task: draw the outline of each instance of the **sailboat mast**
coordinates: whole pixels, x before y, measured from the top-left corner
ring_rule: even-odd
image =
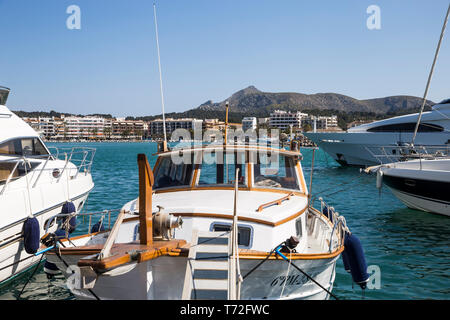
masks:
[[[163,128],[164,138],[164,150],[166,149],[167,143],[166,127],[165,116],[164,96],[163,94],[162,73],[161,69],[160,54],[159,42],[158,33],[157,19],[156,10],[156,5],[154,2],[153,6],[154,10],[154,21],[155,25],[156,41],[158,57],[159,79],[160,77],[160,91],[162,107]]]
[[[437,48],[435,54],[434,58],[430,72],[427,83],[423,99],[423,102],[421,108],[415,128],[412,140],[411,145],[414,146],[414,143],[420,123],[423,111],[425,105],[429,87],[434,69],[435,65],[439,52],[441,44],[446,27],[450,11],[450,3],[449,5],[444,22],[441,33]]]

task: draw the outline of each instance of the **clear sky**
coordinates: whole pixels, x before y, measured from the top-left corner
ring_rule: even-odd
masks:
[[[238,90],[251,85],[268,92],[299,92],[303,93],[336,92],[360,99],[400,95],[423,96],[427,78],[439,37],[449,0],[270,0],[161,0],[156,2],[157,9],[166,112],[183,111],[196,107],[207,100],[222,101]],[[0,84],[13,89],[7,105],[12,109],[29,111],[48,110],[83,114],[94,113],[109,113],[115,116],[138,116],[159,114],[161,109],[153,8],[153,0],[0,0]],[[428,98],[436,102],[450,97],[450,28],[449,24],[442,46]],[[66,22],[70,15],[65,10],[71,5],[78,5],[81,11],[81,29],[67,29]],[[371,4],[380,7],[381,29],[369,31],[366,22],[370,15],[366,11]]]

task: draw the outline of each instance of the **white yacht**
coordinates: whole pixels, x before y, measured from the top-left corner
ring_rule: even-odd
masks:
[[[390,155],[396,157],[397,147],[411,142],[413,136],[419,113],[390,118],[350,128],[345,132],[335,132],[305,133],[305,135],[331,156],[335,160],[342,165],[361,166],[367,166],[379,164],[381,159],[383,164],[387,162]],[[424,112],[421,119],[417,137],[415,140],[415,146],[436,147],[444,147],[446,148],[450,146],[450,98],[433,106],[431,111]],[[386,155],[385,159],[375,157],[374,154],[380,153],[381,148]]]
[[[76,209],[69,211],[74,214],[80,211],[94,185],[90,172],[95,149],[89,148],[71,148],[66,151],[57,148],[52,154],[36,132],[26,123],[5,106],[10,90],[4,87],[0,87],[0,243],[0,282],[3,283],[19,273],[37,263],[41,257],[29,252],[25,239],[29,238],[32,231],[35,245],[39,246],[39,240],[45,232],[45,223],[48,218],[62,212],[63,204],[72,203]],[[33,221],[33,226],[25,227],[26,221]],[[58,223],[54,223],[49,230],[55,230]]]
[[[373,172],[377,172],[377,187],[381,188],[381,182],[387,186],[397,198],[403,202],[407,207],[418,210],[450,216],[450,159],[448,156],[440,157],[427,157],[428,153],[419,158],[406,161],[401,161],[370,167],[365,170],[368,173]]]

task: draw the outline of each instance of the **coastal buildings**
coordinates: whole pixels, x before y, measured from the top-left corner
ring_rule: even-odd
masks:
[[[302,128],[308,125],[314,130],[328,130],[334,128],[338,128],[337,115],[327,116],[318,116],[310,115],[303,113],[299,111],[295,112],[291,112],[280,110],[276,110],[270,114],[269,122],[269,126],[283,130],[291,128]]]
[[[176,119],[168,118],[166,120],[165,118],[166,133],[169,139],[172,132],[179,128],[189,130],[194,130],[194,128],[198,128],[201,130],[203,126],[203,120],[191,118]],[[164,134],[163,127],[163,119],[157,119],[149,122],[149,133],[152,137],[161,136]]]
[[[126,120],[122,118],[114,119],[95,116],[87,116],[83,117],[79,116],[61,116],[61,118],[55,117],[39,117],[33,118],[24,116],[23,120],[29,124],[34,129],[46,140],[99,140],[112,139],[116,140],[125,139],[134,139],[139,140],[148,137],[148,124],[142,120]]]
[[[96,116],[66,116],[62,115],[58,117],[24,117],[22,118],[46,140],[128,140],[161,139],[164,135],[162,118],[149,121],[131,119]],[[292,128],[293,132],[303,131],[308,124],[310,131],[323,131],[338,130],[337,116],[315,116],[300,112],[292,112],[276,110],[267,118],[244,117],[241,123],[229,123],[227,128],[235,130],[241,129],[245,132],[250,129],[255,130],[260,126],[288,130]],[[178,119],[166,118],[166,137],[170,140],[173,132],[178,129],[186,129],[192,133],[195,128],[201,132],[209,129],[224,130],[225,122],[218,119],[208,119],[184,118]]]

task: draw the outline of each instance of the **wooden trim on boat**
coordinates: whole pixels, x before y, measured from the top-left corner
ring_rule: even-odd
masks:
[[[154,177],[146,156],[145,154],[138,154],[139,183],[139,210],[140,214],[139,217],[140,222],[139,226],[140,240],[141,245],[151,245],[153,240],[152,229],[153,229],[152,224],[152,188],[154,184]]]
[[[278,205],[280,205],[283,201],[290,200],[290,197],[294,195],[293,193],[289,193],[289,194],[279,199],[271,201],[267,203],[263,204],[258,207],[256,211],[259,212],[260,212],[264,209],[275,204]]]
[[[160,241],[154,240],[152,245],[141,245],[136,242],[128,244],[117,244],[112,247],[112,255],[101,260],[91,259],[80,259],[78,262],[78,266],[91,266],[95,271],[103,272],[120,266],[128,263],[137,262],[138,263],[154,259],[161,256],[188,256],[188,248],[183,248],[186,244],[186,240],[178,240]],[[101,249],[101,245],[97,245],[95,246],[85,247],[85,249],[75,248],[66,248],[60,250],[61,255],[86,255],[98,253]]]
[[[306,196],[307,192],[307,191],[304,179],[303,172],[301,169],[300,165],[300,161],[297,161],[296,167],[297,169],[298,177],[300,181],[301,185],[301,189],[304,195],[305,194]]]
[[[330,253],[307,254],[301,253],[282,253],[286,256],[292,260],[311,260],[328,259],[333,258],[337,256],[343,252],[345,246],[342,246]],[[251,250],[247,249],[239,249],[239,258],[246,260],[259,260],[267,258],[269,252]],[[283,259],[275,253],[272,253],[268,260],[278,260]]]
[[[247,174],[248,188],[249,190],[253,190],[253,179],[252,166],[250,162],[248,162],[247,165]]]
[[[200,186],[192,187],[193,186],[185,188],[173,188],[153,191],[157,194],[164,193],[184,191],[193,191],[216,190],[234,190],[233,186],[203,186],[205,187]],[[246,187],[239,187],[239,191],[249,191],[268,192],[275,193],[288,194],[292,193],[297,196],[308,197],[304,192],[298,191],[288,190],[284,190],[267,188],[253,187],[252,188]]]

